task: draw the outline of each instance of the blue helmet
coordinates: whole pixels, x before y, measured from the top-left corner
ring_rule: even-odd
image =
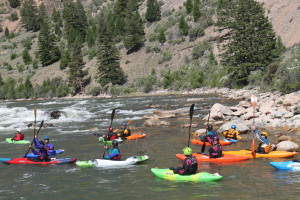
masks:
[[[45,135],[44,140],[49,140],[49,138],[50,137],[46,136]]]
[[[122,126],[126,126],[125,127],[128,125],[124,122],[123,121]]]
[[[234,125],[231,126],[232,129],[236,129],[236,126]]]

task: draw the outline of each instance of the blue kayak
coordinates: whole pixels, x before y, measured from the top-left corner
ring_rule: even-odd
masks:
[[[232,139],[225,139],[224,137],[223,141],[228,142],[234,143],[238,142],[238,140]]]
[[[270,165],[277,169],[281,170],[285,170],[300,171],[300,161],[287,161],[283,162],[270,162]]]
[[[52,150],[54,151],[51,150],[49,153],[49,156],[52,156],[63,153],[64,151],[64,149],[60,149],[56,150]],[[39,156],[32,153],[29,154],[27,154],[26,157],[29,158],[36,158]]]

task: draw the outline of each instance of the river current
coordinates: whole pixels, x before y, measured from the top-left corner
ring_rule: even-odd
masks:
[[[113,121],[113,128],[120,128],[122,122],[133,120],[130,127],[134,133],[147,133],[147,137],[134,141],[127,141],[120,145],[124,159],[131,156],[146,153],[150,158],[147,162],[135,166],[114,168],[81,168],[71,164],[44,166],[22,165],[7,165],[0,163],[0,199],[62,199],[66,200],[77,199],[143,199],[147,200],[162,199],[180,200],[185,199],[243,199],[247,200],[260,199],[270,199],[274,200],[289,199],[300,199],[300,172],[292,172],[278,171],[269,165],[269,161],[283,161],[292,159],[267,159],[259,158],[237,163],[225,164],[199,163],[200,171],[205,171],[211,173],[218,173],[224,177],[222,181],[207,183],[178,183],[156,178],[149,170],[154,167],[165,168],[180,165],[181,161],[175,157],[175,153],[182,153],[182,149],[188,144],[188,128],[182,128],[182,124],[189,124],[189,116],[179,118],[165,119],[171,123],[171,127],[144,127],[144,115],[150,115],[156,110],[165,109],[189,108],[191,104],[195,102],[195,111],[192,122],[198,124],[198,128],[192,128],[192,131],[204,127],[202,119],[208,112],[211,104],[217,102],[227,105],[233,105],[237,102],[214,96],[191,95],[187,96],[175,95],[177,96],[156,96],[100,99],[54,100],[6,102],[0,103],[0,158],[11,158],[22,157],[28,149],[28,145],[16,144],[7,144],[4,138],[13,137],[16,128],[21,128],[25,135],[25,139],[32,140],[34,129],[26,127],[30,123],[34,123],[34,107],[37,107],[37,127],[43,119],[46,124],[53,124],[40,130],[39,137],[49,136],[56,149],[65,149],[65,153],[55,156],[59,158],[77,158],[77,160],[88,160],[102,157],[104,151],[97,138],[93,133],[105,133],[111,121],[110,117],[113,108],[118,108]],[[243,135],[244,141],[224,147],[224,150],[232,150],[249,149],[251,143],[248,135]],[[56,110],[62,111],[62,116],[58,119],[50,119],[50,112]],[[190,144],[195,153],[200,151],[201,146]],[[203,98],[203,101],[191,102],[190,98]],[[161,108],[149,108],[150,104],[161,106]],[[300,158],[299,154],[296,158]]]

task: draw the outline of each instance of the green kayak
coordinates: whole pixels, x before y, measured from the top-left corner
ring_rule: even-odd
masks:
[[[152,173],[156,176],[162,179],[179,182],[206,182],[215,181],[219,180],[223,178],[223,176],[220,176],[218,173],[212,174],[205,172],[200,172],[196,174],[192,175],[184,175],[174,174],[172,170],[168,169],[165,169],[151,168]]]
[[[130,157],[125,160],[113,160],[101,159],[97,159],[85,161],[77,161],[76,164],[77,166],[84,167],[120,167],[124,166],[133,165],[147,160],[150,158],[146,155],[142,155],[144,156],[134,156]]]
[[[112,140],[106,141],[103,137],[99,137],[99,142],[104,145],[112,145],[112,143],[114,140]],[[117,143],[120,143],[124,141],[121,139],[116,139],[114,139],[119,142]]]
[[[24,140],[20,140],[18,141],[14,140],[10,140],[13,138],[6,138],[6,142],[8,143],[23,144],[28,144],[32,141]]]

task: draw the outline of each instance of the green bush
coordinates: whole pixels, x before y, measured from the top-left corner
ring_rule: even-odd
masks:
[[[198,38],[204,36],[205,32],[204,34],[204,29],[202,25],[197,25],[199,26],[196,26],[190,29],[189,32],[189,39],[190,41],[194,41]]]
[[[163,63],[171,60],[172,59],[172,55],[168,52],[163,52],[161,56],[160,58],[159,56],[158,63],[158,64],[162,64]]]
[[[211,47],[209,42],[205,41],[206,42],[201,42],[196,45],[193,49],[192,53],[192,57],[193,59],[197,59],[203,56],[206,50],[207,52],[207,50],[210,51],[211,49]]]
[[[19,18],[17,13],[16,12],[12,12],[8,18],[10,21],[17,21]]]
[[[21,41],[22,46],[27,49],[30,50],[31,48],[32,42],[32,38],[30,37],[28,37],[24,39]]]
[[[10,59],[13,60],[17,58],[19,56],[15,53],[13,53],[10,55]]]

